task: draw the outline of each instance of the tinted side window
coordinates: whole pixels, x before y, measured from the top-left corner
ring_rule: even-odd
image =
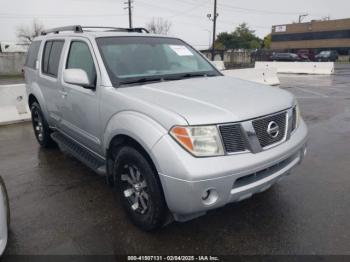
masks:
[[[96,83],[96,71],[93,59],[88,46],[86,43],[79,41],[75,41],[71,43],[71,44],[66,67],[68,69],[74,68],[76,69],[80,69],[84,70],[87,74],[89,78],[90,84],[95,85]]]
[[[64,43],[64,41],[47,41],[45,45],[42,61],[42,72],[49,75],[56,77],[57,77],[59,64],[60,62],[60,58]]]
[[[35,41],[33,42],[32,42],[29,48],[26,59],[25,66],[35,69],[36,59],[37,61],[39,49],[40,47],[41,41]]]
[[[52,41],[48,41],[50,42],[46,42],[45,45],[43,53],[42,62],[42,71],[43,73],[47,73],[48,71],[48,63],[51,49],[52,45]]]

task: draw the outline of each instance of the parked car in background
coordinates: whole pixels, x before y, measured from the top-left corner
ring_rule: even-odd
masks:
[[[285,62],[296,61],[302,61],[302,60],[297,54],[291,53],[275,53],[269,58],[273,61],[281,61]]]
[[[328,61],[334,62],[337,61],[338,57],[338,52],[333,50],[328,50],[326,51],[322,51],[317,55],[315,56],[315,60],[319,62],[323,62]]]
[[[315,57],[315,55],[314,51],[307,49],[300,49],[299,51],[298,49],[296,53],[302,60],[307,61],[314,61]]]
[[[1,176],[0,177],[0,256],[2,255],[6,247],[8,239],[8,233],[10,221],[10,216],[9,201],[7,192],[5,184]]]
[[[308,56],[303,54],[297,54],[300,59],[300,61],[307,62],[311,61],[310,60]]]

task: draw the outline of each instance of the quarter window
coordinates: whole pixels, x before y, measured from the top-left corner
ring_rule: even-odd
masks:
[[[66,67],[68,69],[80,69],[84,70],[87,74],[91,85],[96,85],[96,71],[93,59],[88,46],[86,43],[79,41],[73,41],[71,44]]]
[[[33,69],[36,69],[35,66],[38,56],[39,49],[40,47],[41,41],[36,41],[32,42],[29,48],[28,53],[26,59],[25,66],[29,67]]]
[[[45,44],[42,60],[42,72],[45,74],[55,77],[57,77],[61,54],[63,48],[64,42],[65,41],[47,41]]]

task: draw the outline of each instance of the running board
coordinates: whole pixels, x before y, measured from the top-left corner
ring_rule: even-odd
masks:
[[[80,145],[76,142],[64,135],[58,132],[55,132],[51,134],[52,139],[55,141],[63,152],[67,152],[77,159],[82,162],[97,173],[98,174],[102,176],[106,176],[106,169],[105,160],[100,157],[99,157]]]

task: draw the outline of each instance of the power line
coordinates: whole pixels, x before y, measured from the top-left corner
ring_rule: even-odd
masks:
[[[239,25],[243,23],[244,22],[233,21],[235,22],[231,21],[233,22],[226,20],[224,20],[220,19],[220,23],[222,24],[229,25]],[[271,29],[271,26],[267,26],[259,25],[251,24],[247,22],[246,24],[249,26],[255,27],[258,28],[262,28],[267,29],[267,28]]]
[[[242,11],[258,13],[268,14],[285,15],[297,15],[300,13],[296,12],[283,12],[279,11],[263,10],[248,8],[241,7],[237,6],[233,6],[228,4],[219,4],[219,6],[227,7],[228,8],[237,10]]]
[[[181,13],[183,14],[179,14],[167,17],[168,18],[173,18],[179,16],[183,16],[188,14],[197,9],[201,7],[200,5],[197,5],[183,12]]]
[[[12,19],[10,18],[23,19],[21,18],[25,19],[30,18],[30,19],[38,17],[48,19],[61,19],[81,17],[104,17],[108,16],[113,17],[120,16],[124,16],[127,14],[64,14],[66,15],[60,14],[54,14],[50,15],[44,14],[35,14],[31,15],[27,14],[16,14],[4,13],[0,13],[0,18],[7,18]]]
[[[192,8],[184,12],[182,11],[175,11],[174,9],[166,7],[153,4],[146,2],[142,0],[140,0],[141,5],[148,6],[156,8],[159,8],[167,11],[176,15],[172,16],[170,16],[170,18],[173,17],[181,16],[185,16],[191,11],[192,11],[197,8],[202,7],[197,5],[195,8]],[[203,17],[195,15],[191,15],[191,17],[194,17],[203,18]]]
[[[194,10],[196,8],[192,9],[191,7],[191,9],[184,12],[180,12],[173,10],[175,9],[170,9],[170,8],[152,4],[148,3],[144,3],[143,0],[140,0],[142,5],[151,7],[158,8],[165,10],[169,11],[167,12],[175,13],[175,15],[173,16],[167,17],[169,18],[173,18],[179,16],[186,16],[191,19],[197,19],[195,18],[202,19],[204,18],[201,16],[196,15],[192,14],[191,15],[190,17],[187,15],[189,12]],[[220,19],[220,23],[222,24],[229,25],[240,24],[243,22],[239,22],[224,20]],[[248,25],[250,25],[257,28],[271,28],[271,26],[256,25],[250,24]],[[201,7],[202,6],[197,6],[197,8]]]
[[[238,10],[235,12],[241,12],[241,11],[253,13],[267,14],[276,15],[288,15],[293,16],[298,15],[302,12],[288,12],[269,10],[264,10],[260,9],[248,8],[238,6],[234,6],[229,4],[224,4],[220,3],[219,6],[227,7],[228,8]],[[325,14],[317,13],[313,13],[313,15],[323,15]]]

